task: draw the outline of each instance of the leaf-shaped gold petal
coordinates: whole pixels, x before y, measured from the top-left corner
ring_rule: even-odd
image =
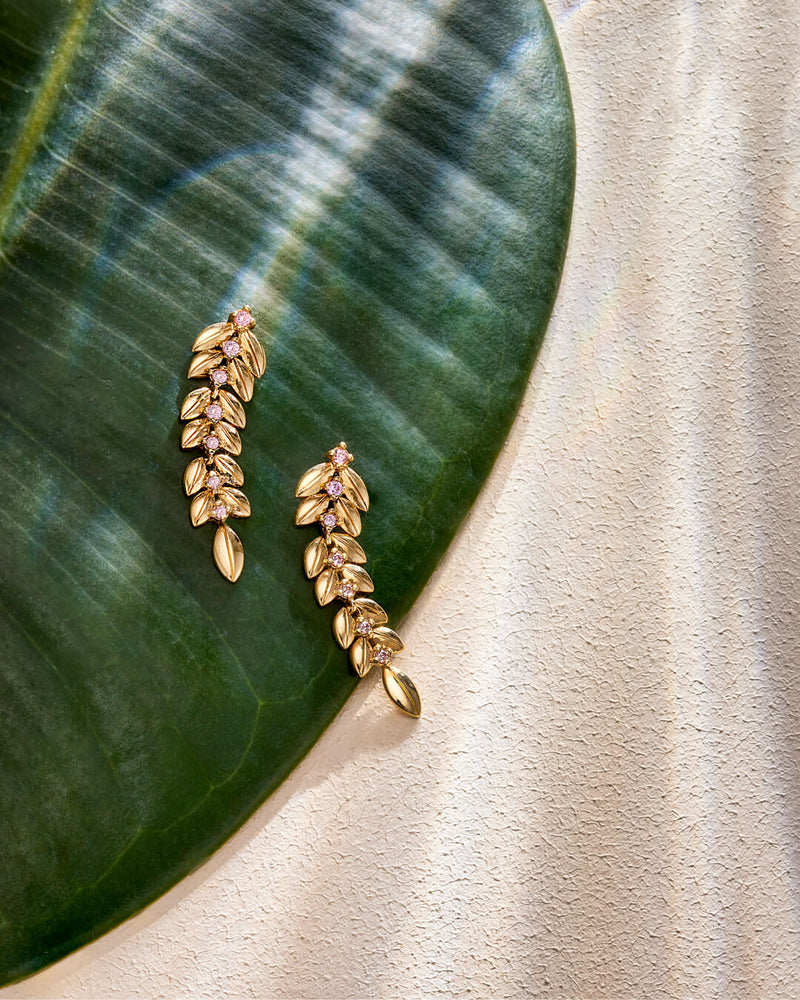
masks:
[[[324,538],[320,536],[312,540],[306,548],[304,554],[304,567],[306,575],[309,579],[316,577],[326,565],[328,556],[328,550]]]
[[[190,392],[186,397],[181,405],[180,416],[180,420],[188,420],[193,419],[202,415],[211,398],[211,389],[207,387],[201,387]]]
[[[355,471],[348,467],[343,467],[340,471],[339,475],[347,495],[361,511],[367,511],[369,507],[369,495],[363,480]]]
[[[389,666],[383,666],[383,684],[389,698],[400,710],[412,717],[419,718],[421,714],[421,699],[414,683],[405,673],[396,670]]]
[[[348,563],[366,563],[366,555],[360,544],[353,538],[346,534],[338,532],[332,535],[332,541],[335,545],[343,554]]]
[[[206,465],[203,457],[197,457],[188,464],[184,472],[184,487],[186,494],[190,496],[198,491],[204,485],[206,474]]]
[[[333,475],[333,466],[329,463],[324,463],[314,466],[305,472],[297,484],[295,497],[306,497],[318,492],[324,484]]]
[[[350,657],[352,665],[360,677],[364,677],[369,671],[373,662],[371,653],[371,649],[367,640],[362,637],[357,637],[350,647]]]
[[[210,425],[208,419],[197,419],[190,422],[183,427],[181,437],[181,447],[186,450],[201,446],[204,439],[208,434]]]
[[[405,647],[400,637],[395,631],[388,627],[384,626],[373,628],[372,636],[379,644],[394,652],[402,651]]]
[[[215,347],[231,333],[233,329],[232,324],[225,322],[218,322],[207,327],[198,334],[191,349],[195,352],[202,351],[207,351]]]
[[[304,525],[314,523],[328,506],[329,498],[325,495],[322,496],[316,495],[302,499],[298,506],[295,517],[295,524],[300,525]]]
[[[223,354],[219,351],[204,351],[194,355],[189,365],[188,374],[188,378],[197,378],[205,376],[223,360]]]
[[[208,521],[214,504],[214,493],[208,490],[204,490],[194,496],[190,504],[190,516],[193,526],[197,527]]]
[[[371,593],[374,589],[373,581],[367,572],[362,566],[355,564],[345,564],[340,571],[343,580],[353,583],[357,591],[364,593]]]
[[[223,417],[234,426],[240,429],[245,427],[246,421],[246,416],[244,407],[237,397],[231,392],[221,389],[218,395],[218,400],[222,409]]]
[[[256,377],[260,377],[264,374],[266,367],[266,356],[263,347],[255,334],[248,330],[240,331],[239,340],[241,348],[241,355],[248,366]]]
[[[227,368],[228,382],[232,387],[244,401],[248,401],[252,398],[254,385],[254,376],[244,362],[237,358],[235,358],[229,362]]]
[[[327,566],[317,577],[315,581],[315,595],[318,602],[322,606],[326,605],[332,601],[337,593],[340,581],[335,571],[331,568]]]
[[[227,524],[223,524],[216,530],[213,546],[213,552],[215,563],[222,574],[231,582],[236,582],[242,572],[244,560],[244,553],[242,544],[237,534]]]
[[[384,609],[376,602],[370,598],[357,598],[354,604],[358,611],[365,617],[369,618],[375,625],[379,625],[388,621],[388,616]]]
[[[223,453],[216,453],[213,459],[213,465],[219,473],[227,478],[229,482],[236,486],[243,486],[244,478],[242,469],[232,457]]]
[[[336,510],[340,525],[345,532],[353,536],[357,536],[361,531],[361,520],[359,512],[355,505],[347,499],[343,497],[338,500]]]
[[[234,455],[240,454],[242,447],[241,437],[235,427],[225,421],[219,421],[214,426],[214,430],[219,440],[222,449]]]
[[[220,499],[225,505],[232,516],[242,518],[250,516],[251,512],[250,502],[242,491],[232,487],[224,486],[218,490],[218,495]]]
[[[332,625],[334,635],[338,644],[344,649],[348,649],[355,638],[355,631],[353,619],[346,607],[342,607],[334,617]]]

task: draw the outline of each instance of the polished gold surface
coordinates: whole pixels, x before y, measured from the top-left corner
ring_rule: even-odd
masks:
[[[240,577],[244,561],[243,545],[237,534],[225,523],[229,517],[245,518],[251,515],[250,502],[240,488],[244,482],[243,471],[234,458],[243,451],[240,431],[246,424],[245,410],[241,400],[248,401],[252,398],[255,379],[265,373],[266,355],[252,328],[255,323],[249,305],[231,313],[227,321],[211,324],[196,337],[188,373],[189,378],[208,378],[209,385],[190,391],[180,406],[180,419],[187,422],[181,431],[181,447],[187,449],[200,448],[204,453],[188,463],[183,476],[184,491],[190,496],[190,520],[195,527],[211,521],[218,525],[213,542],[213,556],[218,569],[232,583]],[[333,584],[334,596],[340,583],[338,575]],[[327,546],[323,558],[323,566],[328,562]]]
[[[327,453],[326,461],[306,470],[296,486],[296,496],[299,500],[295,515],[295,523],[300,526],[317,524],[321,534],[307,545],[302,559],[306,576],[314,581],[315,596],[319,604],[325,606],[336,600],[342,603],[331,622],[336,643],[348,650],[352,667],[361,678],[377,663],[382,667],[384,687],[388,696],[400,710],[413,717],[419,717],[422,704],[417,690],[411,679],[391,665],[393,657],[404,649],[402,639],[388,624],[388,617],[384,609],[367,595],[374,590],[373,580],[363,565],[367,560],[364,550],[354,537],[361,532],[361,512],[369,509],[369,496],[363,480],[350,466],[354,457],[343,441]]]

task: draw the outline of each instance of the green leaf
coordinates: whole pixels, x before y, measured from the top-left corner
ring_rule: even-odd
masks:
[[[154,899],[207,857],[285,777],[334,716],[358,681],[331,633],[332,609],[317,608],[301,560],[313,531],[293,527],[294,483],[332,445],[346,439],[372,498],[362,537],[378,598],[397,626],[438,562],[484,482],[516,412],[554,300],[567,239],[574,171],[574,136],[566,80],[550,22],[540,0],[455,0],[445,3],[321,0],[105,0],[11,0],[0,13],[4,55],[0,206],[4,448],[3,480],[0,804],[0,974],[4,982],[31,972],[101,934]],[[254,516],[236,525],[247,553],[242,578],[231,586],[212,565],[212,528],[190,528],[176,406],[191,387],[184,375],[195,334],[242,302],[252,302],[269,365],[248,408],[241,460]]]

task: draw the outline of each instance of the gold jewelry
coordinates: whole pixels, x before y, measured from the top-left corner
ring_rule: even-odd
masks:
[[[366,595],[374,590],[373,582],[363,565],[366,561],[364,550],[354,537],[361,533],[361,513],[369,509],[369,497],[363,479],[350,467],[353,457],[344,441],[327,453],[327,461],[311,468],[300,478],[295,495],[301,499],[294,518],[297,525],[319,524],[322,535],[308,545],[304,554],[304,566],[307,577],[315,580],[314,588],[318,604],[325,606],[335,599],[343,603],[333,620],[334,636],[341,647],[349,652],[351,662],[359,677],[365,676],[376,662],[382,667],[383,683],[388,696],[398,708],[410,716],[419,717],[421,713],[420,695],[409,677],[392,666],[393,656],[405,647],[399,635],[386,625],[388,617],[383,608]]]
[[[244,407],[234,392],[246,402],[252,398],[255,378],[262,376],[267,365],[264,349],[252,331],[255,321],[248,305],[229,314],[228,322],[219,322],[207,327],[197,336],[192,349],[195,353],[188,370],[188,378],[209,378],[210,386],[191,391],[181,405],[180,420],[189,421],[183,428],[180,442],[183,449],[202,448],[203,455],[192,460],[185,470],[183,479],[186,495],[191,496],[190,517],[195,528],[212,519],[218,525],[213,544],[214,560],[221,573],[232,583],[241,575],[244,559],[243,547],[238,535],[225,523],[229,517],[247,518],[251,512],[249,500],[240,489],[244,480],[242,470],[233,457],[240,454],[242,447],[239,431],[246,423]]]

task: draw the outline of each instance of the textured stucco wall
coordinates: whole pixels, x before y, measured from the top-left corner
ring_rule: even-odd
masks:
[[[800,996],[798,857],[800,810],[800,685],[797,679],[800,452],[795,424],[800,373],[798,4],[672,0],[553,2],[551,7],[571,76],[579,138],[579,172],[572,244],[556,315],[518,422],[484,495],[405,628],[409,671],[423,690],[426,717],[415,726],[392,712],[369,679],[295,774],[217,856],[141,916],[39,976],[4,992],[4,997],[356,997],[769,998]]]

